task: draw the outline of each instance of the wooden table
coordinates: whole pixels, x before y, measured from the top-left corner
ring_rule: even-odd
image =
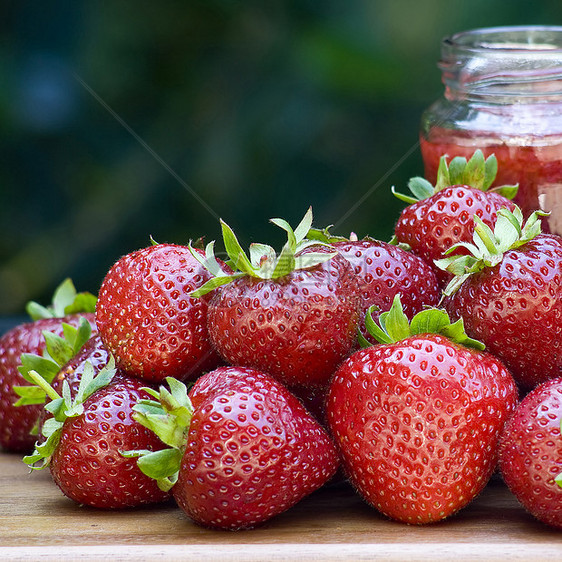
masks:
[[[240,532],[210,531],[194,525],[173,503],[139,510],[108,512],[79,506],[64,497],[50,479],[48,471],[29,473],[19,456],[0,453],[0,560],[167,560],[195,560],[202,562],[316,560],[320,561],[363,560],[407,561],[430,560],[519,560],[562,560],[562,533],[536,521],[521,508],[499,479],[493,480],[476,500],[456,516],[432,526],[415,527],[389,521],[362,502],[348,485],[343,483],[320,490],[290,510],[258,529]]]

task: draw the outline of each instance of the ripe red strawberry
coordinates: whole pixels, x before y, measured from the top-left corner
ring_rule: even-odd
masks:
[[[522,388],[527,390],[548,379],[562,376],[562,238],[554,235],[540,234],[540,220],[536,214],[532,215],[525,225],[519,208],[513,214],[505,209],[499,211],[494,232],[477,220],[473,243],[462,246],[472,252],[468,256],[444,259],[437,263],[458,275],[444,291],[448,295],[443,304],[454,318],[463,317],[467,333],[485,343],[488,350],[504,362]]]
[[[345,361],[336,373],[329,388],[326,405],[328,423],[340,451],[344,470],[354,486],[366,501],[388,517],[411,524],[426,524],[444,519],[468,504],[485,486],[496,467],[498,439],[503,425],[516,406],[517,390],[510,373],[495,357],[478,349],[469,349],[466,344],[479,345],[466,337],[460,323],[451,324],[445,311],[431,309],[418,313],[409,324],[401,309],[398,295],[390,311],[380,316],[381,329],[369,322],[375,336],[385,343],[360,350]]]
[[[52,307],[46,308],[32,302],[27,308],[34,320],[16,326],[0,337],[0,446],[6,450],[21,453],[27,453],[32,451],[36,436],[31,434],[42,410],[42,401],[15,407],[20,396],[13,390],[14,386],[25,386],[29,384],[18,370],[22,362],[21,357],[24,354],[42,355],[46,350],[45,332],[63,337],[64,325],[79,327],[82,318],[78,312],[92,310],[96,298],[85,293],[77,294],[70,280],[66,280],[59,287],[55,293]],[[94,316],[90,311],[81,315],[88,320],[95,330]]]
[[[454,158],[448,167],[445,156],[441,159],[436,186],[432,186],[428,181],[421,178],[412,178],[409,185],[415,197],[396,194],[400,199],[410,204],[402,212],[395,227],[395,241],[409,245],[412,251],[432,266],[435,260],[442,258],[445,252],[456,243],[471,240],[474,228],[473,215],[477,216],[490,227],[495,221],[497,211],[504,206],[513,209],[513,204],[509,199],[515,196],[516,186],[505,186],[488,191],[495,177],[497,170],[497,162],[494,156],[490,156],[485,162],[481,151],[477,151],[469,161],[460,157]],[[448,273],[436,268],[436,274],[443,285],[451,278]]]
[[[38,442],[34,453],[23,460],[34,468],[49,466],[54,481],[65,495],[80,504],[106,509],[120,509],[163,501],[170,496],[158,487],[156,482],[140,471],[135,460],[121,455],[122,451],[132,449],[155,451],[165,446],[154,434],[133,419],[133,407],[139,400],[149,398],[143,387],[142,381],[119,374],[111,380],[115,372],[111,365],[101,370],[95,376],[93,367],[86,362],[76,395],[72,400],[69,390],[63,391],[63,398],[41,381],[35,372],[37,383],[45,387],[52,400],[45,408],[54,416],[45,421],[43,428],[44,441]],[[40,461],[44,463],[38,467],[33,466]],[[68,380],[62,383],[68,387]]]
[[[562,529],[562,439],[561,430],[562,408],[562,378],[556,378],[543,383],[532,391],[522,400],[515,413],[506,424],[500,440],[499,459],[499,466],[505,482],[520,502],[530,513],[543,522]]]
[[[308,413],[297,398],[272,377],[249,368],[223,367],[200,377],[191,390],[189,400],[185,386],[169,378],[171,393],[165,389],[152,395],[160,401],[140,403],[137,408],[139,421],[172,438],[167,441],[172,447],[163,464],[164,452],[141,456],[138,464],[148,474],[159,479],[162,487],[170,488],[177,503],[196,523],[207,527],[234,530],[254,527],[285,511],[325,483],[335,474],[338,463],[336,449],[325,430]]]
[[[355,236],[349,240],[333,236],[326,230],[309,232],[309,236],[329,243],[351,264],[358,283],[360,303],[360,319],[359,328],[363,336],[372,343],[376,342],[365,328],[365,316],[370,306],[374,306],[372,316],[376,320],[380,313],[389,309],[396,294],[400,294],[404,312],[410,318],[427,306],[434,306],[438,304],[441,294],[441,288],[433,268],[419,257],[393,244],[367,238],[359,241]]]
[[[217,275],[193,295],[202,295],[211,290],[217,289],[209,303],[208,316],[209,335],[213,344],[225,360],[232,364],[252,367],[270,374],[289,386],[323,386],[355,344],[359,313],[356,280],[349,263],[331,248],[305,239],[312,223],[312,214],[309,210],[295,231],[282,219],[271,220],[288,232],[288,241],[278,257],[271,246],[251,244],[249,259],[228,226],[222,223],[225,246],[233,267],[239,269],[233,275]],[[212,252],[208,252],[208,263],[213,261]]]
[[[189,294],[210,278],[210,273],[195,259],[187,246],[168,244],[157,244],[126,255],[117,261],[105,276],[100,290],[96,312],[96,320],[104,345],[115,357],[117,366],[129,375],[157,382],[169,376],[184,380],[197,378],[204,370],[216,367],[220,361],[209,343],[207,329],[207,299],[190,298]],[[201,251],[192,249],[195,254]]]

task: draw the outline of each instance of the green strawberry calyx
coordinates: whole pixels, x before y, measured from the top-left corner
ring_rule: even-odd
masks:
[[[30,301],[26,306],[26,311],[33,321],[46,318],[59,318],[69,314],[80,313],[94,313],[96,305],[97,297],[91,293],[85,292],[78,293],[71,279],[67,278],[56,288],[53,296],[51,305],[45,307],[34,301]]]
[[[315,228],[311,228],[307,234],[307,239],[313,240],[327,244],[334,244],[340,242],[358,241],[357,233],[351,232],[348,237],[332,234],[330,230],[334,225],[330,225],[321,229]]]
[[[156,434],[169,447],[158,451],[142,450],[120,451],[123,456],[129,458],[136,458],[140,470],[147,476],[156,480],[160,490],[169,491],[177,481],[181,462],[187,443],[187,437],[193,413],[193,407],[189,398],[186,385],[174,378],[167,376],[166,381],[169,387],[160,386],[158,391],[151,388],[143,388],[153,399],[140,399],[134,407],[133,419]]]
[[[396,294],[390,309],[380,314],[377,325],[372,316],[375,307],[371,305],[366,314],[365,322],[368,333],[374,337],[376,341],[382,344],[392,344],[403,340],[412,336],[430,333],[441,334],[456,343],[482,351],[486,348],[483,343],[468,336],[465,331],[462,318],[452,323],[448,313],[444,310],[433,307],[425,309],[417,313],[410,321],[404,313],[399,294]],[[358,336],[360,345],[365,348],[373,345],[359,332]]]
[[[334,244],[344,242],[355,242],[359,241],[357,234],[355,232],[351,232],[348,238],[343,236],[335,235],[329,232],[333,225],[330,225],[322,229],[311,228],[307,236],[308,239],[326,243],[327,244]],[[398,241],[395,235],[387,242],[390,244],[398,247],[406,251],[411,251],[411,247],[407,244]],[[361,241],[374,242],[380,242],[376,239],[367,235],[361,239]]]
[[[204,257],[190,247],[192,254],[213,276],[210,280],[189,295],[193,297],[200,297],[221,286],[241,277],[248,276],[259,279],[280,279],[295,270],[311,268],[333,258],[338,252],[316,252],[312,251],[303,253],[304,249],[318,245],[331,247],[326,243],[306,238],[312,226],[312,211],[310,207],[299,224],[294,230],[284,219],[277,218],[269,219],[272,223],[286,231],[287,235],[287,241],[279,254],[269,245],[258,243],[251,243],[249,250],[249,255],[243,250],[234,232],[225,222],[221,220],[222,233],[225,249],[229,259],[226,263],[235,273],[227,273],[222,269],[214,254],[214,241],[207,244]]]
[[[69,418],[81,415],[84,411],[84,402],[98,390],[107,386],[113,378],[116,372],[113,358],[111,356],[108,364],[95,375],[93,365],[86,362],[76,395],[73,399],[68,381],[63,380],[62,396],[36,371],[31,370],[28,374],[35,384],[42,388],[51,401],[45,405],[45,410],[53,415],[44,421],[42,429],[42,435],[46,439],[42,442],[37,442],[33,453],[23,458],[23,462],[30,466],[33,471],[45,468],[48,464],[60,440],[60,435],[65,421]]]
[[[45,342],[45,347],[43,355],[25,353],[20,356],[19,372],[30,385],[13,386],[13,391],[20,397],[14,406],[24,406],[36,404],[44,404],[47,394],[44,388],[36,383],[32,372],[37,373],[50,385],[63,366],[75,356],[91,336],[91,326],[87,319],[80,317],[78,327],[62,323],[63,337],[46,330],[42,332]]]
[[[450,296],[455,293],[465,280],[472,275],[479,272],[488,267],[493,267],[501,262],[505,252],[521,247],[541,233],[541,218],[550,214],[542,211],[534,211],[524,223],[522,210],[516,206],[513,211],[502,207],[497,213],[497,219],[493,231],[478,217],[474,215],[474,226],[473,243],[465,242],[459,242],[447,250],[444,254],[449,254],[460,248],[467,250],[468,254],[450,256],[435,261],[436,266],[453,274],[453,278],[444,289],[444,296]]]
[[[421,201],[448,187],[457,186],[467,186],[484,191],[493,191],[509,199],[513,199],[518,191],[518,185],[507,185],[490,188],[497,175],[498,164],[494,154],[485,159],[482,151],[478,149],[469,160],[459,156],[452,159],[450,163],[447,163],[447,155],[443,155],[440,159],[435,187],[426,178],[416,177],[410,179],[408,185],[412,195],[401,194],[392,187],[391,191],[397,198],[409,204]]]

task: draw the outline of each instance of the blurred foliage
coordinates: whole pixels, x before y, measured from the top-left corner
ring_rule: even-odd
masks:
[[[3,0],[0,22],[0,148],[3,156],[0,171],[0,314],[19,314],[30,297],[47,303],[56,284],[70,275],[79,289],[96,292],[107,269],[121,255],[148,244],[150,234],[157,240],[182,243],[205,234],[208,240],[219,238],[218,217],[223,218],[236,230],[244,246],[254,239],[279,245],[282,235],[267,219],[281,215],[295,225],[309,206],[313,206],[316,227],[334,223],[334,231],[389,239],[401,204],[390,196],[390,185],[403,186],[410,176],[422,173],[417,141],[420,112],[443,92],[437,65],[441,37],[468,28],[499,25],[562,23],[562,6],[559,0],[541,2],[488,0],[270,1],[207,0],[148,2],[20,2]]]

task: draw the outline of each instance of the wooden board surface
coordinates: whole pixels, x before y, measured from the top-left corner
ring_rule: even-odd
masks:
[[[173,503],[139,510],[108,512],[80,506],[65,498],[51,480],[48,471],[30,473],[18,455],[0,454],[0,560],[169,560],[228,561],[341,560],[506,560],[562,560],[562,533],[536,521],[524,511],[499,479],[494,479],[474,502],[454,517],[434,525],[422,527],[407,526],[387,520],[365,504],[345,483],[321,489],[290,510],[255,530],[231,533],[206,530],[193,524]]]

